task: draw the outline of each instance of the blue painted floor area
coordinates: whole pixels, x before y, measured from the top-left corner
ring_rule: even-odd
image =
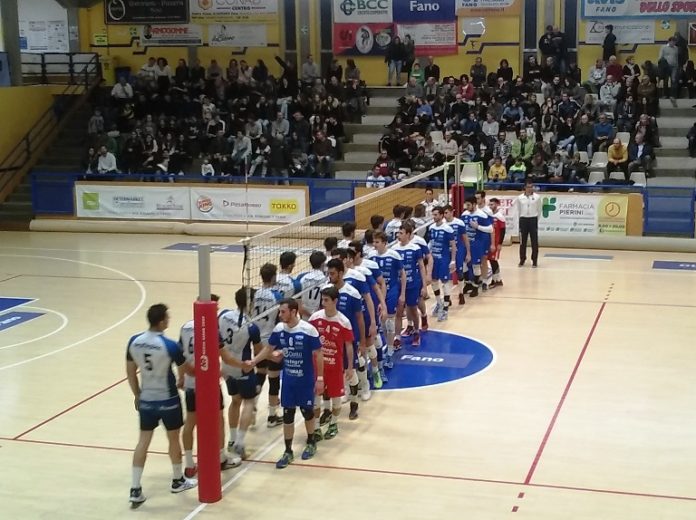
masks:
[[[455,334],[441,331],[429,331],[421,334],[421,345],[416,348],[412,347],[410,339],[403,338],[405,345],[394,354],[394,368],[387,371],[388,383],[384,385],[384,390],[395,389],[414,388],[443,383],[467,377],[482,371],[492,363],[495,357],[494,353],[485,345],[473,339]]]
[[[550,258],[572,259],[585,260],[595,260],[608,261],[613,260],[614,257],[609,255],[597,255],[575,254],[548,253],[543,256]]]
[[[696,271],[696,263],[694,262],[665,261],[654,261],[652,267],[653,269],[670,270],[675,270]]]
[[[243,246],[236,244],[211,244],[211,251],[214,252],[240,253],[244,251]],[[197,251],[200,244],[198,243],[176,243],[164,248],[165,250],[182,251]]]
[[[0,297],[0,313],[18,306],[24,305],[31,302],[35,301],[35,299],[31,298],[2,297]]]
[[[0,316],[0,331],[2,331],[16,326],[39,317],[45,313],[24,311],[22,312],[11,312]]]

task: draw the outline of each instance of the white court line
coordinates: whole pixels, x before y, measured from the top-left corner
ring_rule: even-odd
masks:
[[[251,459],[259,460],[269,453],[283,438],[282,434],[273,439],[259,449],[252,455]],[[222,486],[223,500],[224,498],[224,492],[252,468],[258,464],[258,462],[252,462],[246,465]],[[206,503],[202,503],[196,507],[193,511],[186,516],[183,520],[191,520],[204,510],[210,504]],[[295,426],[302,421],[297,420]]]
[[[35,342],[40,340],[45,339],[58,333],[62,330],[67,326],[69,322],[68,318],[64,314],[54,310],[39,307],[31,306],[21,306],[22,309],[32,309],[54,314],[58,315],[61,319],[62,323],[58,328],[51,332],[42,336],[21,342],[13,344],[0,347],[0,351]]]
[[[139,255],[150,255],[173,254],[192,252],[188,250],[168,250],[164,249],[155,251],[117,251],[95,250],[75,249],[53,248],[39,248],[29,247],[7,246],[3,246],[3,249],[25,250],[32,251],[52,251],[67,252],[90,253],[128,254]]]
[[[144,305],[147,293],[143,284],[133,277],[126,273],[113,268],[89,262],[78,260],[68,259],[57,257],[52,257],[33,255],[15,255],[0,253],[0,256],[18,258],[29,258],[50,260],[63,261],[99,268],[112,272],[134,282],[140,291],[140,299],[136,307],[126,316],[114,324],[101,331],[81,340],[41,355],[30,358],[25,360],[0,367],[0,371],[2,371],[24,365],[56,354],[73,348],[82,344],[90,341],[112,330],[124,323],[137,313]]]

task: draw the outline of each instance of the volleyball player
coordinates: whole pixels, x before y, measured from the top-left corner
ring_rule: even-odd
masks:
[[[433,209],[438,206],[438,202],[434,198],[434,193],[432,187],[427,187],[425,190],[425,199],[419,203],[425,208],[425,215],[431,215]]]
[[[283,407],[283,425],[285,445],[284,455],[276,462],[276,468],[283,469],[293,462],[294,458],[292,446],[294,434],[294,422],[296,410],[298,406],[304,418],[307,435],[307,442],[302,455],[303,460],[311,459],[316,453],[316,440],[314,436],[314,396],[324,392],[324,380],[323,376],[324,366],[319,334],[315,327],[300,318],[298,301],[288,298],[281,301],[279,309],[280,322],[274,329],[269,339],[269,344],[274,350],[271,358],[278,363],[283,359],[283,385],[281,395],[281,403]]]
[[[430,240],[429,244],[433,259],[431,270],[431,276],[433,291],[437,301],[432,313],[439,321],[445,321],[448,316],[448,310],[451,305],[450,294],[451,290],[450,286],[451,274],[454,270],[457,251],[454,230],[444,220],[444,210],[440,205],[432,210],[433,222],[428,229],[428,233]],[[444,302],[440,290],[440,283],[443,287]]]
[[[355,222],[345,222],[342,226],[341,230],[343,239],[338,242],[338,248],[347,248],[349,243],[355,239],[355,234],[357,226]]]
[[[473,276],[472,284],[473,288],[470,293],[470,297],[477,297],[481,281],[482,270],[481,265],[483,257],[487,255],[487,236],[492,232],[492,224],[487,224],[489,217],[482,210],[477,207],[477,202],[475,198],[471,197],[466,200],[467,208],[470,212],[466,223],[467,235],[470,243],[471,265]]]
[[[363,238],[363,250],[366,258],[371,258],[375,254],[374,241],[374,236],[375,230],[369,229],[365,231]]]
[[[393,249],[402,257],[404,270],[406,275],[405,300],[405,305],[407,316],[411,319],[413,323],[418,323],[418,309],[419,299],[424,296],[426,292],[425,288],[426,274],[422,249],[412,241],[414,229],[412,223],[408,221],[403,223],[399,232],[399,242]],[[420,334],[418,330],[414,330],[412,337],[412,345],[417,348],[420,344]],[[397,330],[401,326],[400,321],[403,310],[397,310],[396,319]]]
[[[186,374],[181,365],[179,371],[179,387],[185,390],[186,417],[182,432],[182,440],[185,458],[184,476],[192,479],[197,473],[197,467],[193,458],[193,433],[197,423],[195,384],[195,377]],[[194,320],[190,320],[182,326],[180,332],[179,345],[188,363],[195,366],[194,351]],[[219,395],[220,409],[220,461],[221,471],[239,466],[242,462],[240,457],[228,457],[225,450],[224,420],[222,414],[225,407],[221,391]],[[240,368],[242,367],[242,361],[233,357],[231,353],[223,349],[222,342],[220,353],[224,363]],[[219,302],[219,296],[211,294],[211,301]]]
[[[255,291],[251,316],[259,328],[261,341],[264,345],[268,345],[268,340],[276,324],[278,314],[278,310],[273,310],[283,298],[283,294],[277,288],[276,282],[277,274],[277,268],[274,264],[266,263],[260,269],[260,274],[263,286]],[[257,366],[257,396],[260,392],[267,376],[268,377],[269,387],[269,413],[267,421],[267,427],[271,428],[282,425],[282,418],[277,415],[280,401],[279,397],[280,389],[280,376],[281,364],[269,359],[261,362]]]
[[[384,216],[377,214],[371,216],[370,221],[371,230],[374,231],[383,231],[385,219]]]
[[[401,339],[395,332],[400,331],[401,323],[397,324],[395,319],[398,307],[403,307],[405,302],[406,276],[401,255],[397,251],[388,248],[387,237],[382,231],[374,234],[374,243],[377,253],[371,257],[380,267],[386,286],[386,294],[385,298],[387,318],[383,322],[386,334],[387,353],[383,363],[384,368],[393,368],[393,351],[401,347]]]
[[[388,238],[390,243],[394,242],[397,238],[397,235],[403,220],[404,206],[398,204],[393,207],[393,217],[385,226],[384,231]]]
[[[431,211],[426,213],[426,208],[423,204],[419,204],[414,207],[412,220],[415,228],[415,234],[419,236],[424,237],[427,230],[427,226],[426,215],[430,215]]]
[[[277,289],[280,290],[285,298],[292,298],[300,289],[300,284],[292,275],[295,265],[298,256],[292,251],[286,251],[280,255],[279,263],[280,267],[280,271],[277,275],[276,280]]]
[[[327,257],[331,257],[332,251],[338,247],[338,239],[332,236],[330,237],[325,238],[323,244],[325,249],[325,253]]]
[[[453,207],[449,204],[444,207],[444,213],[446,222],[451,226],[454,232],[456,240],[457,252],[456,250],[455,268],[459,282],[459,293],[458,297],[460,306],[465,304],[465,297],[462,290],[464,286],[464,279],[468,278],[466,265],[470,262],[471,254],[464,222],[460,219],[455,217]]]
[[[320,420],[319,424],[315,424],[315,439],[333,439],[338,433],[338,419],[342,405],[342,398],[345,393],[344,377],[351,380],[354,374],[353,363],[353,342],[354,338],[351,324],[348,318],[337,310],[339,292],[337,288],[333,286],[322,289],[321,294],[322,309],[317,311],[310,317],[309,321],[318,331],[321,342],[321,349],[324,361],[324,376],[325,386],[324,393],[316,395],[314,408],[315,420]],[[329,413],[329,424],[326,433],[322,436],[319,403],[322,397],[331,403],[331,409]],[[347,365],[343,366],[346,359]]]
[[[232,397],[228,412],[229,438],[227,450],[246,460],[245,439],[247,432],[253,421],[257,391],[257,377],[253,367],[245,363],[257,357],[264,360],[270,349],[261,342],[261,332],[257,324],[251,322],[247,314],[249,300],[254,301],[255,294],[252,289],[247,296],[248,287],[242,287],[235,292],[236,310],[225,310],[220,314],[218,322],[221,339],[225,350],[235,362],[233,363],[223,358],[222,374],[225,378],[228,394]]]
[[[489,283],[492,279],[492,273],[489,269],[488,258],[488,254],[496,249],[496,240],[493,227],[491,227],[491,231],[482,235],[483,239],[485,255],[482,259],[481,264],[481,270],[482,290],[487,290]],[[486,227],[493,226],[493,215],[486,201],[486,191],[480,190],[475,193],[476,201],[476,207],[486,216],[486,220],[480,223]]]
[[[315,312],[319,309],[321,301],[320,289],[326,284],[327,278],[324,270],[326,259],[326,255],[320,251],[314,251],[309,258],[310,264],[312,269],[300,277],[300,289],[302,293],[301,302],[302,302],[301,313],[303,318],[307,319]]]
[[[506,232],[506,221],[505,216],[500,206],[500,200],[497,198],[491,198],[489,202],[489,207],[493,216],[493,221],[495,241],[495,249],[490,251],[488,257],[492,270],[492,281],[490,285],[491,288],[503,286],[502,276],[501,278],[499,261],[501,248]]]
[[[126,357],[126,370],[128,382],[134,397],[134,405],[139,414],[140,428],[139,440],[133,454],[132,467],[132,481],[129,500],[133,509],[139,507],[147,499],[142,492],[141,480],[148,451],[155,429],[161,420],[167,432],[172,472],[171,493],[178,493],[197,486],[197,481],[186,479],[183,474],[180,439],[179,435],[183,422],[181,400],[176,387],[174,374],[171,365],[183,366],[184,373],[194,375],[194,367],[186,361],[184,355],[176,342],[164,336],[164,331],[168,328],[170,319],[167,306],[163,304],[156,304],[149,308],[147,314],[149,329],[145,332],[132,336],[128,343]],[[140,368],[140,381],[137,374]]]
[[[362,299],[360,293],[352,286],[346,283],[344,279],[345,267],[343,261],[338,257],[327,262],[327,274],[330,282],[338,291],[337,309],[350,321],[354,337],[353,366],[355,366],[359,348],[366,348],[366,333],[364,317],[362,309]],[[349,419],[354,420],[358,418],[358,394],[359,382],[357,374],[354,370],[350,375],[346,374],[350,392],[350,410]],[[350,362],[347,360],[346,366],[350,366]]]
[[[423,237],[417,234],[414,225],[414,231],[412,235],[412,242],[420,248],[423,256],[423,260],[427,273],[429,265],[432,265],[433,259],[428,244]],[[428,331],[428,322],[427,311],[425,302],[429,297],[427,290],[427,287],[432,281],[428,278],[424,280],[425,293],[423,297],[419,298],[418,307],[418,311],[420,312],[421,320],[420,331]],[[415,330],[415,324],[411,324],[410,327],[411,330],[410,335]],[[409,335],[409,329],[407,326],[406,335]]]

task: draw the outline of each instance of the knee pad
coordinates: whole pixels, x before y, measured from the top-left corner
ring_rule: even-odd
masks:
[[[395,319],[392,315],[386,319],[384,323],[387,334],[392,335],[390,334],[395,334]]]
[[[473,266],[473,271],[475,276],[480,276],[481,274],[481,265],[477,265],[479,264]]]
[[[361,355],[359,355],[358,358],[358,370],[364,370],[365,368],[366,362],[365,358]]]
[[[348,381],[349,386],[354,386],[358,385],[359,381],[356,370],[355,372],[354,370],[352,376]]]
[[[283,411],[283,423],[288,425],[294,423],[296,409],[294,408],[284,408]]]
[[[302,407],[304,408],[300,408],[302,415],[305,420],[305,421],[309,421],[313,419],[314,417],[314,412],[313,408],[310,407],[306,408]],[[294,417],[294,412],[293,415]]]
[[[335,397],[337,398],[332,398],[331,401],[332,409],[335,410],[340,409],[342,405],[342,401],[340,397]]]
[[[375,346],[374,345],[370,345],[367,350],[369,359],[373,359],[377,357],[377,350]]]
[[[269,395],[274,396],[278,396],[280,392],[280,377],[270,377],[268,378],[269,386]]]
[[[257,388],[257,393],[260,393],[263,386],[266,380],[267,374],[265,373],[258,373],[256,374]]]

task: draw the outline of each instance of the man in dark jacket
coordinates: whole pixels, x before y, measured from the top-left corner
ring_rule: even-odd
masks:
[[[653,176],[652,167],[654,156],[653,148],[648,144],[644,142],[644,135],[637,131],[634,142],[629,145],[628,150],[629,163],[628,168],[629,175],[639,169],[643,169],[648,177]]]
[[[606,34],[602,45],[603,49],[603,60],[608,63],[610,56],[617,56],[616,41],[616,37],[613,33],[614,26],[610,24],[605,25]]]

